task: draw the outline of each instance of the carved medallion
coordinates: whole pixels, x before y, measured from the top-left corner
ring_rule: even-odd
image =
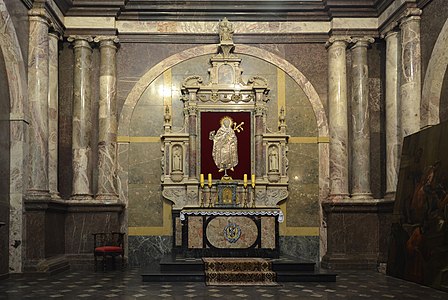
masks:
[[[228,223],[228,224],[224,229],[224,235],[225,239],[231,243],[235,243],[240,238],[241,234],[241,227],[234,223]]]

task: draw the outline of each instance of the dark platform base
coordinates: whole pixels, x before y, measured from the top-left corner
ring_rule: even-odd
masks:
[[[203,262],[201,258],[185,258],[181,256],[168,255],[161,259],[160,264],[152,266],[142,273],[142,278],[143,282],[205,282],[205,274]],[[322,270],[316,269],[314,262],[307,261],[285,256],[276,259],[272,259],[272,269],[277,275],[277,282],[335,282],[338,274]]]

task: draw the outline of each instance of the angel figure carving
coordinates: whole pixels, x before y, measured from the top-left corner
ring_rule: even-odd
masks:
[[[214,161],[220,172],[224,171],[226,177],[228,168],[234,172],[234,168],[238,163],[237,138],[235,131],[239,132],[243,130],[244,121],[237,125],[236,124],[230,116],[224,116],[220,121],[220,128],[216,131],[211,131],[209,135],[210,140],[213,140],[213,145],[212,156]]]

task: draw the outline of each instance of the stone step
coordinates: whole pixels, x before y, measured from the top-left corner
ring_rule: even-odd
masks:
[[[256,272],[271,271],[272,263],[268,260],[257,258],[204,258],[204,266],[205,270],[219,272],[250,272],[248,271]]]

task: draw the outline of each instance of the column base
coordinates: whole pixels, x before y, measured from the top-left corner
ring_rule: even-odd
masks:
[[[368,201],[373,199],[372,194],[370,193],[353,193],[351,196],[351,200],[360,201]]]
[[[321,267],[327,269],[339,269],[337,270],[346,269],[377,269],[378,263],[378,256],[374,254],[327,254],[322,258]]]
[[[70,197],[70,200],[93,200],[93,195],[89,194],[75,194]]]
[[[384,198],[386,200],[395,200],[396,192],[394,191],[389,191],[391,192],[386,192]]]
[[[27,200],[50,200],[51,198],[51,196],[48,190],[28,190],[26,197]]]
[[[59,192],[52,192],[54,193],[50,193],[51,199],[54,200],[60,200],[61,198]]]
[[[95,196],[95,199],[101,201],[112,201],[117,202],[119,199],[118,195],[114,194],[99,194]]]
[[[337,269],[351,268],[362,269],[376,269],[378,264],[387,261],[388,246],[388,242],[390,234],[392,215],[394,202],[381,199],[360,200],[348,199],[350,200],[335,202],[323,202],[323,207],[327,221],[327,232],[328,246],[327,253],[322,260],[322,266],[326,268]]]
[[[349,194],[331,194],[328,196],[328,200],[331,201],[340,201],[346,199],[350,199]]]

